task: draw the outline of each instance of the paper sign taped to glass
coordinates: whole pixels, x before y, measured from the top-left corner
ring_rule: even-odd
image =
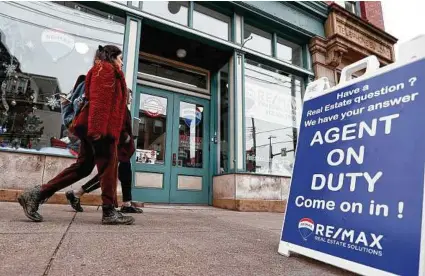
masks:
[[[253,118],[284,126],[298,127],[301,114],[301,100],[293,96],[301,93],[301,89],[299,81],[293,79],[246,63],[245,74],[245,110],[247,118]]]
[[[330,89],[315,89],[314,93],[306,92],[293,173],[279,248],[279,253],[289,256],[292,251],[363,275],[425,275],[425,247],[424,192],[425,170],[425,59],[417,56],[413,59],[379,68],[377,57],[370,57],[346,68],[342,72],[340,85]],[[354,72],[366,68],[366,74],[356,79],[351,79]]]

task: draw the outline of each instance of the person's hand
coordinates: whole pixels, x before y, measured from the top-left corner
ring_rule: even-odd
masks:
[[[129,136],[128,134],[126,141],[125,139],[125,144],[128,144],[131,140],[130,134]]]

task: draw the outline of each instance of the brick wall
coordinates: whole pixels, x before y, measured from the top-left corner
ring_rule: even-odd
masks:
[[[385,29],[383,15],[381,2],[379,1],[360,1],[361,18],[379,28],[383,30]],[[329,5],[335,2],[336,1],[324,1]]]
[[[379,1],[362,1],[360,4],[362,16],[363,20],[364,19],[370,23],[383,30],[385,29],[383,15],[381,2]]]

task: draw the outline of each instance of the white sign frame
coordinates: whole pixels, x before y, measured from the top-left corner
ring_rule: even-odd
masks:
[[[378,59],[374,56],[370,56],[343,69],[340,82],[335,86],[329,89],[329,82],[327,78],[321,78],[309,84],[306,90],[304,101],[308,101],[317,98],[353,84],[359,82],[378,76],[406,65],[425,58],[425,34],[408,42],[401,46],[402,53],[402,57],[401,61],[386,66],[381,68],[377,65]],[[297,253],[352,272],[362,275],[385,276],[390,276],[397,275],[392,273],[364,265],[328,254],[283,241],[281,235],[278,251],[279,254],[290,257],[291,253]],[[419,276],[425,276],[425,169],[424,172],[424,191],[422,207],[422,224],[420,252],[420,257]],[[366,68],[366,73],[359,78],[353,79],[351,75],[357,67],[358,70]],[[281,233],[283,232],[288,205],[287,203]]]

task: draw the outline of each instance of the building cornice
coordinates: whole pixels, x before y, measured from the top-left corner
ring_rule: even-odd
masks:
[[[384,39],[390,43],[395,44],[398,40],[397,38],[370,23],[348,11],[339,5],[334,3],[332,3],[332,4],[328,6],[330,15],[333,12],[342,16],[348,19],[353,22],[357,25],[375,34],[379,37]]]

